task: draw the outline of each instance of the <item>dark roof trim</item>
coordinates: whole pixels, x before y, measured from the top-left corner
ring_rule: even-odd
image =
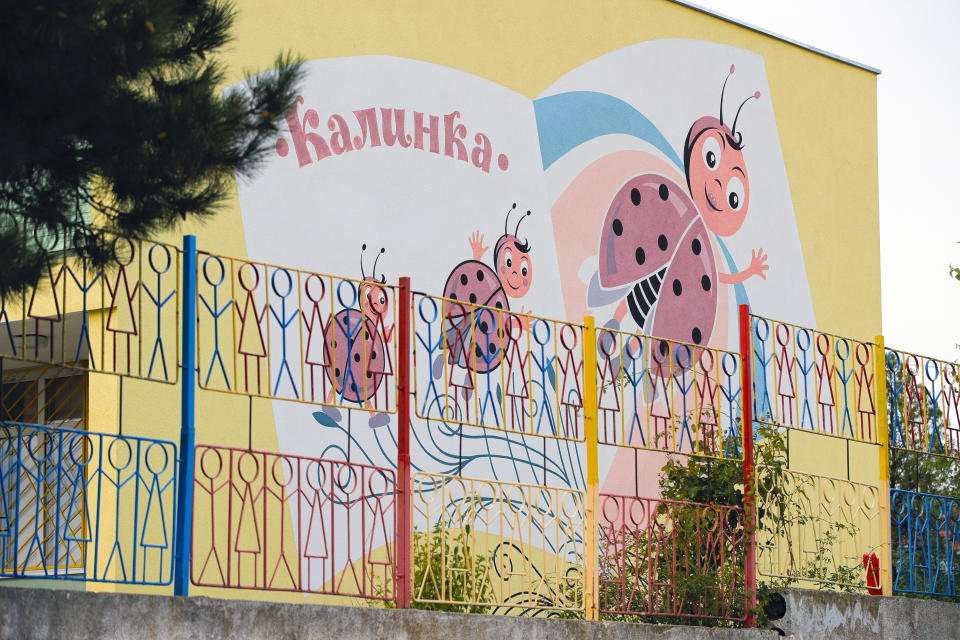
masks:
[[[807,50],[817,54],[867,71],[879,75],[882,70],[823,50],[744,22],[684,0],[668,0],[674,3],[720,19],[745,28]]]

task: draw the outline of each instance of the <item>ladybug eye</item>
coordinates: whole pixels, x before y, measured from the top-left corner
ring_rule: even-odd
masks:
[[[727,201],[731,210],[737,211],[743,206],[745,194],[745,186],[739,177],[733,177],[727,182],[726,193]]]
[[[379,302],[382,306],[385,302],[385,297],[382,293],[379,298]]]
[[[721,148],[720,144],[716,138],[711,136],[706,139],[702,147],[702,158],[705,165],[712,170],[716,169],[721,159]]]
[[[505,254],[505,266],[508,268],[512,267],[513,263],[512,252],[508,250],[507,250]]]
[[[528,268],[528,264],[527,260],[523,259],[521,263],[521,275],[525,277],[527,276],[529,270]]]

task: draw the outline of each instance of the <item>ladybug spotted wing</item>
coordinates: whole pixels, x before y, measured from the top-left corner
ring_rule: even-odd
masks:
[[[502,359],[508,337],[502,330],[504,315],[489,309],[477,308],[469,305],[479,305],[509,312],[508,300],[497,275],[488,265],[476,260],[468,260],[455,267],[448,278],[444,288],[444,297],[454,301],[446,303],[445,326],[446,347],[450,354],[451,361],[464,368],[469,367],[480,374],[496,369]],[[471,322],[475,329],[471,332]],[[468,353],[473,350],[472,358]]]
[[[716,263],[705,225],[694,204],[684,189],[672,181],[657,174],[644,174],[630,179],[616,194],[605,217],[599,257],[599,278],[602,286],[610,288],[633,284],[626,300],[631,315],[642,329],[653,317],[652,335],[697,344],[708,344],[716,315],[717,293]]]
[[[347,401],[359,403],[366,401],[375,394],[385,374],[387,353],[383,340],[372,321],[363,317],[360,311],[355,309],[347,309],[338,313],[324,330],[325,360],[325,372],[334,384],[337,394]]]
[[[715,258],[706,228],[702,220],[698,219],[686,232],[678,244],[665,274],[659,299],[653,317],[653,335],[700,345],[708,344],[713,328],[717,311],[717,272]]]
[[[656,174],[644,174],[630,179],[618,191],[609,207],[603,223],[599,255],[599,280],[602,287],[610,289],[634,283],[654,275],[667,265],[679,241],[689,226],[699,217],[695,207],[683,189],[670,180]]]

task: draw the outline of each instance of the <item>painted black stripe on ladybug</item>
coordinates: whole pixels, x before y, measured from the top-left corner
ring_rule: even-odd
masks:
[[[642,330],[650,312],[656,302],[667,268],[665,267],[659,271],[636,284],[627,296],[627,304],[632,317]]]
[[[642,331],[646,317],[646,310],[642,312],[637,306],[635,299],[635,292],[631,292],[627,297],[627,303],[631,315]]]
[[[641,293],[639,284],[634,286],[634,287],[631,299],[635,299],[637,305],[642,315],[645,317],[650,308],[650,304],[646,300],[645,296]]]
[[[656,301],[657,297],[657,291],[654,291],[650,283],[650,279],[645,279],[641,284],[643,292],[646,297],[647,301],[652,305]]]

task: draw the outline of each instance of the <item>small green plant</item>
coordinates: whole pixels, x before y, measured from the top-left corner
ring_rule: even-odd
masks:
[[[414,531],[412,565],[414,573],[412,607],[417,609],[463,613],[488,613],[491,607],[464,603],[490,601],[493,596],[488,573],[490,569],[490,559],[485,556],[469,553],[471,528],[468,524],[462,529],[447,529],[438,520],[429,531]],[[392,591],[392,581],[388,576],[386,584],[376,584],[372,590],[378,598]],[[374,607],[394,607],[393,601],[377,600],[366,600],[365,604]]]

